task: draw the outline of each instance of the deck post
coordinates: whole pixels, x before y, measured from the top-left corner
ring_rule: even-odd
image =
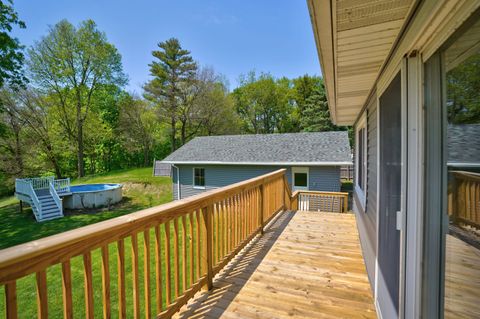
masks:
[[[206,266],[206,275],[207,281],[203,289],[206,290],[211,290],[213,287],[213,226],[212,222],[213,212],[213,205],[208,205],[206,208],[202,209],[204,226],[203,227],[206,233],[205,239],[203,245],[203,254],[206,258],[204,260],[204,266]]]
[[[20,199],[19,205],[20,213],[23,213],[23,203]]]
[[[260,210],[259,219],[260,231],[263,236],[264,233],[264,202],[265,204],[264,195],[264,184],[261,184],[260,187]]]

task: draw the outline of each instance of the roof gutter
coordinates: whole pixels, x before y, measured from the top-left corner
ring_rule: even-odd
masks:
[[[175,167],[174,164],[193,165],[197,165],[201,164],[206,165],[255,165],[266,166],[264,165],[273,166],[334,166],[353,165],[352,161],[336,161],[314,162],[235,162],[213,161],[166,161],[162,161],[162,163],[172,164],[173,167]]]

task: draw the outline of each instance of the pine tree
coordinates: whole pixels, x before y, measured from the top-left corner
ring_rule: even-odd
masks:
[[[304,107],[301,113],[300,123],[302,131],[311,132],[330,131],[338,129],[335,125],[333,125],[330,119],[330,115],[327,101],[323,85],[313,90],[311,94],[305,101]]]
[[[182,91],[182,87],[188,86],[190,82],[194,80],[197,69],[197,65],[193,60],[188,50],[182,49],[179,40],[174,37],[164,42],[158,44],[159,50],[152,52],[152,55],[157,59],[150,64],[150,75],[154,77],[151,81],[146,84],[144,88],[145,92],[145,97],[156,104],[162,117],[168,118],[171,126],[171,147],[172,153],[176,148],[176,127]]]

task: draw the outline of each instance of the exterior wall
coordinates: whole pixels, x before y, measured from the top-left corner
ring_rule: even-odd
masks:
[[[290,185],[292,185],[291,172],[291,167],[271,166],[252,166],[220,165],[176,165],[180,171],[180,188],[181,198],[183,198],[194,195],[217,188],[226,186],[275,171],[282,168],[287,168],[287,179]],[[325,191],[340,191],[341,184],[340,179],[340,166],[318,166],[316,167],[309,167],[309,184],[310,190]],[[198,189],[193,187],[193,167],[200,167],[205,168],[205,189]],[[173,189],[173,193],[174,199],[178,199],[178,185],[177,170],[172,167]]]
[[[377,216],[377,99],[375,93],[370,100],[366,109],[367,115],[367,179],[366,202],[365,210],[362,206],[356,194],[354,194],[354,210],[357,216],[357,222],[367,271],[372,288],[374,284],[377,240],[377,228],[376,224]]]

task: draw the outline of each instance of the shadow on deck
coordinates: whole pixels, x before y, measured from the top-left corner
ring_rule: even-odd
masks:
[[[263,236],[258,236],[235,257],[214,279],[214,289],[208,292],[199,292],[174,318],[284,318],[288,317],[305,318],[376,318],[371,291],[362,257],[354,215],[346,214],[303,212],[283,212],[269,226]]]

